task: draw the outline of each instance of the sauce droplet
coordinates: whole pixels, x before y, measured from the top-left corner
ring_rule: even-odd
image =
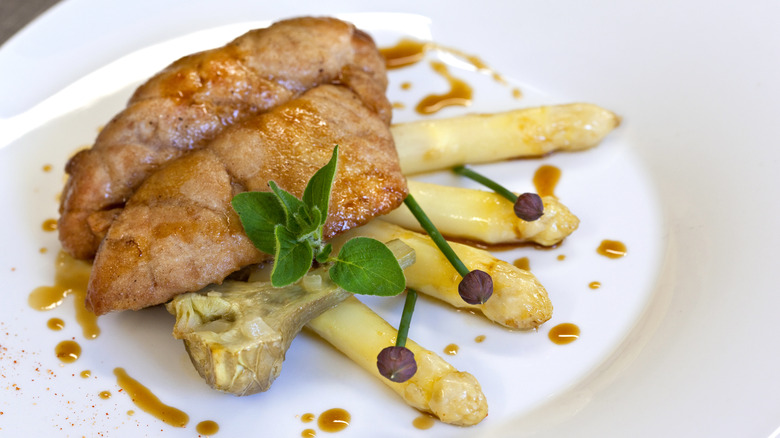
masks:
[[[446,64],[439,61],[432,61],[431,66],[435,71],[448,80],[450,86],[450,90],[443,94],[432,94],[425,97],[420,101],[416,107],[416,111],[421,114],[426,115],[433,114],[446,107],[451,106],[468,106],[471,104],[473,92],[471,87],[467,83],[460,79],[456,78],[450,74]]]
[[[557,260],[560,261],[561,261],[565,260],[566,256],[567,255],[561,254],[557,256]]]
[[[42,223],[42,227],[43,231],[48,232],[52,232],[57,230],[57,220],[55,219],[47,219]]]
[[[162,421],[167,424],[176,427],[185,427],[189,421],[189,416],[184,412],[178,409],[163,403],[151,391],[136,380],[129,376],[123,368],[115,368],[114,373],[117,378],[117,383],[130,397],[137,407]]]
[[[219,431],[219,425],[215,422],[210,420],[206,420],[198,423],[196,427],[196,431],[200,434],[209,436],[214,435]]]
[[[522,91],[518,88],[513,88],[512,91],[512,95],[515,99],[519,99],[523,97],[523,95]]]
[[[109,391],[101,391],[99,394],[98,393],[99,397],[103,399],[107,399],[111,398],[111,392]]]
[[[620,258],[626,255],[627,251],[626,245],[619,241],[609,240],[603,240],[597,249],[597,253],[606,257],[614,259]]]
[[[459,350],[459,346],[455,344],[448,344],[444,349],[444,353],[452,356],[457,355]]]
[[[590,283],[589,284],[589,288],[592,289],[598,289],[601,287],[601,283],[598,281],[594,281]]]
[[[64,328],[65,324],[63,320],[59,318],[52,318],[47,321],[47,327],[52,330],[57,331],[61,330]]]
[[[540,197],[549,196],[555,196],[554,192],[561,176],[561,170],[555,166],[549,165],[541,165],[536,171],[533,178],[533,183],[536,189],[537,193]]]
[[[513,262],[514,266],[527,271],[530,271],[530,262],[528,257],[522,257],[517,259]]]
[[[415,64],[421,61],[428,50],[437,50],[453,56],[464,62],[469,64],[476,70],[480,72],[489,74],[495,81],[503,85],[507,85],[507,82],[503,76],[491,68],[479,57],[454,48],[445,46],[431,42],[422,42],[404,38],[399,41],[395,46],[381,48],[380,52],[386,60],[386,69],[395,69]]]
[[[76,361],[80,357],[81,353],[81,349],[80,345],[76,342],[71,340],[67,340],[59,343],[55,348],[55,354],[62,362],[67,363],[71,363]]]
[[[405,82],[401,83],[400,88],[403,90],[410,90],[412,87],[412,83],[407,81],[408,82]]]
[[[40,253],[43,254],[47,253],[48,251],[49,250],[45,247],[41,247],[39,250]]]
[[[415,428],[421,430],[425,430],[429,429],[433,427],[435,423],[435,419],[433,416],[426,414],[422,414],[414,419],[412,423]]]
[[[304,423],[308,423],[313,421],[316,417],[313,413],[306,413],[301,416],[301,421]]]
[[[302,431],[301,436],[303,438],[312,438],[316,437],[316,431],[312,429],[306,429]]]
[[[128,416],[133,416],[135,413],[135,411],[133,410],[128,410],[127,413]]]
[[[484,335],[479,335],[473,340],[477,343],[483,343],[486,338],[486,336]]]
[[[343,430],[348,427],[351,420],[351,416],[346,410],[338,408],[334,408],[326,411],[321,414],[318,419],[318,425],[320,429],[326,432],[337,432]]]
[[[384,57],[387,69],[395,69],[412,65],[422,60],[427,50],[431,47],[430,43],[415,41],[407,38],[403,38],[394,46],[380,49],[380,53]]]
[[[80,373],[80,377],[85,378],[85,379],[90,377],[91,375],[91,371],[89,370],[85,370]]]
[[[548,334],[549,339],[554,343],[560,345],[568,344],[577,340],[580,334],[580,330],[577,325],[570,323],[563,323],[553,327]]]
[[[50,164],[45,164],[42,168],[43,171],[46,172],[50,172],[52,169],[52,165]]]
[[[405,109],[405,104],[401,102],[393,102],[392,105],[393,109]]]
[[[41,286],[32,291],[28,297],[28,304],[33,308],[37,310],[50,310],[60,305],[66,296],[68,291],[60,288],[47,286]]]
[[[97,316],[85,307],[86,290],[92,265],[88,262],[72,258],[61,250],[55,261],[55,277],[54,286],[42,286],[33,290],[28,297],[28,305],[37,310],[50,310],[60,305],[66,296],[74,294],[74,303],[77,323],[81,326],[84,337],[88,339],[94,339],[99,336],[100,330],[97,324]]]

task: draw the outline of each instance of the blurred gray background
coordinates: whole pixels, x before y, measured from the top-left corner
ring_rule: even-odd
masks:
[[[23,27],[39,15],[58,2],[60,0],[0,0],[0,46]]]

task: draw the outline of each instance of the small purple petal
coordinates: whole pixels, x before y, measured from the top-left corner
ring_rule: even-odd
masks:
[[[544,212],[544,206],[541,197],[534,193],[523,193],[518,198],[514,206],[514,211],[517,217],[526,221],[534,221],[540,218]]]
[[[417,370],[417,366],[413,352],[405,347],[391,346],[383,349],[377,357],[377,366],[380,374],[393,382],[400,383],[404,382],[414,376]]]
[[[473,270],[464,276],[458,287],[459,294],[464,301],[470,304],[483,304],[489,299],[493,292],[493,284],[492,277],[486,272],[479,270]]]

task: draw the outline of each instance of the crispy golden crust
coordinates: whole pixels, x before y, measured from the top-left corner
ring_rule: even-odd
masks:
[[[107,213],[123,206],[137,188],[150,174],[169,161],[204,146],[228,126],[291,100],[312,87],[330,83],[344,84],[360,95],[367,107],[389,122],[391,109],[384,96],[387,83],[383,61],[370,37],[349,24],[336,19],[304,17],[279,22],[267,28],[250,31],[223,47],[187,56],[175,62],[137,89],[125,109],[114,117],[101,132],[92,148],[77,154],[67,164],[66,171],[70,176],[63,194],[60,208],[59,235],[64,249],[76,258],[88,259],[93,256],[115,212]]]
[[[361,224],[400,205],[407,193],[406,182],[401,172],[388,121],[364,104],[357,94],[344,86],[324,85],[312,89],[287,104],[229,127],[205,148],[173,161],[152,175],[140,186],[111,226],[97,254],[88,289],[87,304],[97,315],[116,310],[137,309],[165,302],[180,293],[197,290],[211,283],[220,283],[229,273],[268,257],[254,248],[246,236],[230,204],[231,197],[238,191],[268,190],[268,181],[272,180],[300,198],[309,178],[328,161],[335,145],[339,145],[339,160],[325,232],[328,237]]]

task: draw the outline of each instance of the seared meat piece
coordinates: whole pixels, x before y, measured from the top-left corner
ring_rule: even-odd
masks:
[[[201,148],[227,126],[289,101],[312,87],[327,83],[344,84],[360,95],[367,107],[377,113],[382,120],[389,122],[391,108],[384,96],[387,83],[384,62],[370,37],[350,24],[335,19],[305,17],[278,22],[268,28],[251,31],[223,47],[195,54],[178,60],[137,89],[124,110],[114,117],[100,133],[93,147],[74,156],[65,167],[70,177],[64,190],[60,207],[59,236],[64,249],[76,258],[92,259],[108,227],[137,187],[161,165],[190,151]]]
[[[387,120],[365,105],[358,95],[345,86],[323,85],[310,90],[291,102],[227,128],[205,148],[172,161],[144,181],[112,224],[97,254],[88,288],[87,304],[97,315],[116,310],[137,309],[165,302],[180,293],[197,290],[211,283],[219,283],[231,272],[269,257],[256,249],[245,234],[230,203],[232,196],[241,191],[267,191],[269,179],[300,198],[308,179],[328,161],[335,145],[339,145],[339,159],[325,231],[326,237],[365,223],[373,217],[389,212],[402,202],[407,192]]]

